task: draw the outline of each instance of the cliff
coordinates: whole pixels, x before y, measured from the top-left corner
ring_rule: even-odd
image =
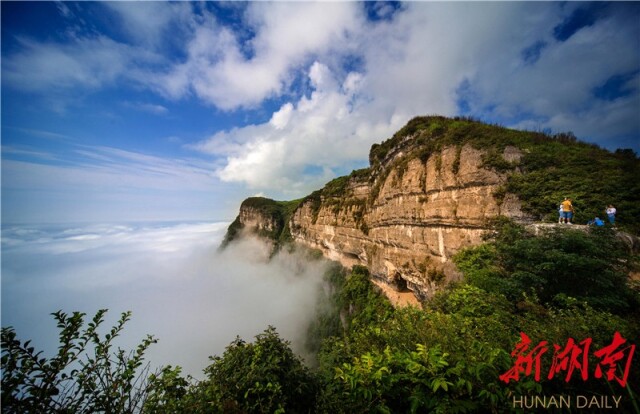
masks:
[[[291,241],[291,234],[289,230],[290,218],[294,210],[298,207],[300,200],[286,201],[277,201],[262,197],[251,197],[244,200],[241,204],[239,214],[229,227],[220,248],[225,248],[230,242],[239,237],[244,232],[256,235],[262,238],[276,246]]]
[[[565,195],[574,195],[570,186],[552,175],[571,167],[588,151],[597,155],[595,159],[610,163],[615,159],[622,163],[630,160],[632,168],[616,179],[631,183],[638,177],[638,158],[627,153],[616,156],[591,145],[576,142],[572,135],[549,136],[488,125],[471,120],[419,116],[388,140],[372,146],[370,153],[370,167],[333,180],[324,187],[303,199],[287,203],[264,199],[248,199],[242,204],[236,225],[280,241],[289,239],[306,246],[321,250],[325,256],[348,267],[358,264],[367,266],[375,281],[391,296],[390,292],[411,292],[419,299],[425,299],[446,282],[460,277],[450,258],[462,249],[480,243],[492,217],[505,216],[518,221],[555,220],[557,202]],[[594,204],[612,200],[609,194],[597,194]],[[586,218],[592,211],[586,207],[582,213]],[[591,175],[587,174],[578,181],[590,180]],[[633,197],[618,201],[633,203]],[[553,182],[543,181],[547,174]],[[573,156],[562,155],[568,149]]]

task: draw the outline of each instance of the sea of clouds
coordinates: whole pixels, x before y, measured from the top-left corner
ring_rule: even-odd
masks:
[[[314,314],[326,264],[322,261],[310,261],[298,253],[281,252],[269,261],[269,249],[263,242],[248,238],[219,252],[218,248],[228,223],[163,224],[67,226],[5,226],[2,233],[2,326],[14,326],[20,339],[32,339],[35,347],[50,355],[56,350],[57,330],[50,314],[56,310],[85,312],[90,317],[100,308],[109,309],[105,330],[117,320],[121,312],[132,310],[133,315],[118,343],[123,349],[132,349],[148,333],[160,339],[147,353],[153,367],[170,364],[182,366],[185,372],[200,379],[211,355],[222,355],[226,346],[238,336],[248,341],[271,325],[275,326],[280,335],[291,342],[293,350],[304,355],[304,341],[307,328]]]

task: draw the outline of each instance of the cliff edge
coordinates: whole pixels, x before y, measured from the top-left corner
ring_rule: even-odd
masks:
[[[370,167],[333,180],[323,188],[300,200],[282,202],[261,198],[249,198],[242,203],[239,216],[230,227],[224,244],[229,243],[241,227],[267,237],[277,245],[290,240],[321,251],[327,257],[349,267],[357,264],[367,266],[375,282],[388,291],[411,292],[419,299],[425,299],[446,282],[461,277],[450,259],[463,248],[481,243],[492,218],[505,216],[520,222],[557,221],[557,203],[565,196],[573,197],[579,207],[576,219],[585,222],[609,203],[617,203],[633,229],[640,221],[638,179],[640,170],[637,156],[628,150],[611,153],[592,145],[579,142],[570,134],[549,135],[503,128],[468,119],[431,116],[415,118],[388,140],[372,146],[369,157]],[[625,192],[608,191],[601,181],[597,191],[588,189],[599,180],[610,180],[632,187]],[[566,171],[572,171],[572,177],[564,177]]]

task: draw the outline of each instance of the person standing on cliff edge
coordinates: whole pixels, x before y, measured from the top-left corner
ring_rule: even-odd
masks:
[[[573,212],[574,210],[571,201],[568,197],[565,197],[563,202],[561,203],[562,209],[562,218],[566,224],[572,224]]]
[[[616,208],[613,205],[609,204],[606,209],[605,211],[607,215],[609,221],[612,226],[616,225],[615,224],[615,216],[617,212]]]
[[[563,223],[563,212],[562,203],[559,204],[558,213],[559,217],[558,222],[559,224]]]

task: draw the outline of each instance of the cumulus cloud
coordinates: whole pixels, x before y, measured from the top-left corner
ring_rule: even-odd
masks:
[[[306,75],[312,93],[286,103],[273,114],[269,123],[249,126],[219,133],[195,147],[219,155],[226,155],[226,164],[217,171],[222,180],[244,182],[254,188],[276,189],[285,188],[298,195],[345,170],[359,160],[366,159],[370,145],[387,138],[413,115],[421,113],[455,114],[456,108],[455,90],[461,80],[470,73],[463,61],[470,59],[469,54],[483,54],[476,43],[469,44],[464,50],[449,51],[437,42],[425,45],[424,39],[435,38],[446,24],[448,9],[427,9],[419,8],[397,17],[398,21],[367,27],[352,28],[352,39],[363,59],[364,67],[359,71],[344,72],[340,64],[327,55],[309,65]],[[492,22],[487,21],[467,31],[489,30]],[[467,36],[461,34],[458,42],[462,43]],[[309,170],[315,171],[313,175],[304,175]],[[447,60],[447,53],[454,56]]]
[[[32,90],[54,84],[61,86],[76,84],[95,89],[123,78],[173,100],[195,98],[222,111],[240,111],[250,108],[268,111],[265,122],[220,131],[189,147],[216,155],[217,176],[226,182],[242,183],[259,190],[284,189],[297,197],[330,177],[364,165],[370,145],[387,138],[413,116],[423,114],[470,115],[509,126],[573,130],[580,137],[610,146],[637,138],[640,128],[636,114],[640,105],[640,92],[637,81],[640,59],[637,44],[640,29],[632,20],[638,17],[638,7],[616,4],[588,9],[592,16],[580,25],[575,16],[583,4],[538,3],[452,3],[410,2],[399,8],[366,7],[359,3],[276,3],[254,2],[235,10],[231,21],[213,10],[190,4],[180,6],[129,4],[108,5],[125,22],[137,22],[148,7],[163,9],[136,32],[129,23],[131,43],[118,43],[104,36],[78,37],[69,45],[23,41],[22,51],[7,58],[2,78]],[[178,22],[184,23],[173,40],[183,53],[156,57],[133,57],[145,40],[164,32]],[[612,92],[611,80],[621,78],[627,81]],[[19,71],[29,65],[36,71]]]
[[[355,160],[361,159],[372,143],[388,135],[402,124],[399,118],[371,120],[368,113],[359,109],[358,96],[363,75],[351,72],[342,83],[327,66],[315,61],[309,69],[308,78],[314,89],[310,96],[304,96],[294,103],[288,102],[276,111],[269,122],[219,133],[195,146],[198,150],[226,156],[226,163],[216,172],[223,181],[246,183],[253,188],[288,189],[290,196],[297,195],[334,177],[337,171],[345,168]]]
[[[620,23],[621,15],[614,13],[585,26],[563,41],[554,38],[554,30],[572,15],[574,6],[522,3],[465,4],[445,3],[409,3],[389,20],[374,23],[355,18],[359,25],[350,27],[344,47],[335,47],[325,54],[317,48],[316,60],[308,65],[305,74],[311,92],[282,105],[267,123],[220,132],[196,147],[226,156],[226,164],[217,171],[222,180],[243,182],[254,188],[277,189],[309,189],[312,184],[304,171],[322,171],[323,178],[332,176],[343,167],[365,159],[370,145],[387,138],[411,117],[420,114],[456,115],[466,105],[470,114],[512,126],[572,130],[588,140],[607,136],[637,134],[640,129],[630,112],[639,109],[639,91],[635,85],[627,87],[627,96],[607,102],[593,98],[593,90],[613,75],[638,70],[640,63],[631,38],[637,37],[638,27]],[[354,55],[359,57],[359,69],[345,72],[342,60]],[[524,54],[537,44],[535,60]],[[271,36],[258,33],[257,37],[279,44]],[[289,21],[283,20],[279,26],[286,32]]]
[[[273,113],[272,118],[271,116],[270,124],[277,129],[283,129],[288,123],[291,117],[293,109],[293,105],[290,103],[285,103],[278,111]]]
[[[325,266],[321,261],[309,262],[298,254],[284,252],[269,261],[268,250],[262,242],[251,239],[232,245],[220,254],[216,250],[228,223],[144,226],[116,225],[98,225],[69,228],[10,227],[3,231],[3,297],[2,304],[3,326],[13,325],[21,338],[34,340],[34,346],[45,347],[49,354],[55,350],[55,324],[48,314],[59,309],[69,312],[77,310],[92,314],[100,308],[109,308],[112,321],[122,311],[130,310],[134,313],[121,343],[124,348],[131,348],[146,334],[154,334],[160,341],[149,350],[153,365],[170,364],[183,366],[188,373],[200,378],[210,355],[222,355],[226,346],[238,335],[249,341],[269,325],[274,325],[285,339],[291,340],[296,351],[303,352],[306,329],[313,316]]]
[[[217,134],[201,144],[199,148],[224,155],[226,148],[227,164],[217,172],[223,180],[244,182],[255,188],[288,188],[294,191],[308,190],[318,183],[305,176],[305,170],[322,171],[321,179],[331,178],[359,160],[366,159],[370,145],[387,138],[413,115],[424,113],[454,114],[456,110],[455,90],[460,82],[471,73],[465,61],[485,52],[478,40],[462,47],[471,32],[491,29],[497,16],[462,30],[466,32],[449,42],[460,43],[450,50],[443,44],[436,42],[425,42],[424,39],[435,39],[450,19],[451,11],[445,7],[429,7],[417,5],[396,17],[397,21],[366,26],[353,31],[351,41],[355,43],[364,63],[360,71],[344,72],[340,64],[329,56],[325,56],[309,65],[306,76],[312,92],[284,105],[275,113],[269,123],[254,125]]]
[[[209,14],[205,14],[205,23],[199,26],[187,44],[188,58],[164,74],[158,75],[153,81],[157,89],[175,98],[182,97],[190,92],[220,108],[227,110],[258,105],[265,99],[280,95],[291,82],[290,72],[315,54],[325,52],[335,46],[344,47],[350,27],[357,27],[357,5],[353,3],[264,3],[256,2],[249,5],[246,11],[245,22],[250,30],[256,30],[256,35],[244,45],[236,34]]]

